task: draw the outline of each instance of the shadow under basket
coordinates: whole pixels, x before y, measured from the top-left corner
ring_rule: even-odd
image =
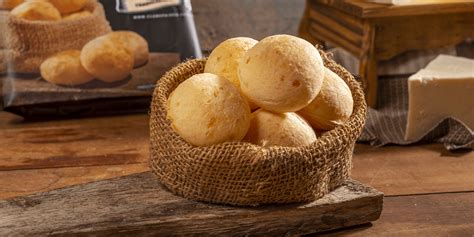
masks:
[[[320,50],[325,66],[340,76],[350,87],[354,101],[354,109],[350,119],[345,123],[319,137],[317,141],[308,146],[292,148],[288,147],[264,147],[242,142],[231,142],[205,147],[195,147],[184,140],[171,128],[171,123],[167,118],[167,98],[180,83],[192,76],[203,72],[206,60],[202,59],[188,61],[177,66],[168,72],[158,81],[158,85],[155,89],[151,106],[150,130],[151,148],[150,166],[162,184],[174,193],[189,199],[214,203],[244,206],[254,206],[263,204],[308,202],[313,201],[323,196],[340,185],[349,178],[353,151],[356,140],[360,134],[365,122],[367,108],[362,90],[359,84],[349,72],[329,58],[327,54]]]

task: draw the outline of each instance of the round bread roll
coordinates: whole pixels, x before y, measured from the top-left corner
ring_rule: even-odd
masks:
[[[324,75],[324,68],[322,59],[317,49],[308,42],[300,38],[288,35],[275,35],[263,39],[247,52],[239,65],[239,78],[242,91],[250,101],[267,110],[277,112],[292,112],[300,110],[309,104],[316,96],[319,92],[321,88]]]
[[[190,143],[197,146],[207,146],[225,142],[239,141],[244,137],[248,130],[250,122],[250,109],[247,102],[235,86],[227,80],[219,76],[208,73],[204,73],[195,75],[180,84],[170,96],[168,100],[168,118],[171,120],[173,129],[185,140]]]
[[[80,60],[80,56],[81,52],[78,50],[68,50],[56,54],[50,57],[43,62],[40,67],[40,72],[42,77],[47,81],[54,84],[63,85],[67,85],[71,86],[83,84],[89,82],[95,78],[85,70],[81,64]]]
[[[134,65],[135,67],[143,65],[148,61],[149,57],[149,49],[147,41],[140,35],[132,31],[117,31],[110,33],[106,36],[113,38],[113,40],[121,41],[132,53],[133,51],[134,59]]]
[[[352,113],[353,109],[353,98],[350,89],[343,79],[329,69],[325,67],[325,77],[321,91],[313,101],[306,107],[299,112],[315,129],[322,130],[330,130],[346,121]]]
[[[240,82],[238,76],[238,66],[240,61],[248,50],[254,46],[254,45],[259,42],[251,38],[243,37],[239,37],[226,40],[218,45],[211,53],[208,58],[205,67],[204,72],[208,73],[212,73],[220,76],[225,78],[234,84],[238,88],[240,89]],[[252,103],[249,103],[251,110],[258,108],[258,106]]]
[[[276,146],[295,147],[308,145],[314,142],[317,138],[315,133],[309,124],[305,120],[295,113],[291,112],[287,113],[276,113],[260,109],[252,114],[251,122],[249,130],[244,140],[257,145],[264,146]]]
[[[93,14],[89,11],[85,10],[83,11],[77,12],[65,15],[63,15],[63,19],[65,20],[68,19],[74,19],[90,16]]]
[[[65,14],[80,11],[85,7],[88,2],[88,0],[44,0],[42,1],[47,1],[51,3],[58,9],[60,13]]]
[[[14,8],[24,2],[24,0],[0,0],[0,9],[10,10]]]
[[[83,47],[80,58],[82,64],[86,70],[96,78],[105,82],[113,82],[125,79],[132,71],[134,63],[134,58],[133,54],[121,41],[105,36],[101,36],[89,42]]]
[[[33,0],[32,1],[28,1],[21,4],[14,8],[10,13],[11,15],[25,20],[38,21],[56,21],[61,19],[61,14],[51,3],[43,1]]]
[[[208,73],[212,73],[223,77],[232,82],[236,87],[240,88],[240,83],[237,70],[240,61],[248,50],[254,46],[254,45],[259,42],[251,38],[243,37],[239,37],[226,40],[221,43],[212,51],[207,60],[204,71]]]

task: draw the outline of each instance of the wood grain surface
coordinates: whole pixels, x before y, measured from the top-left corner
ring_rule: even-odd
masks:
[[[0,113],[0,170],[16,170],[70,167],[99,166],[146,163],[149,155],[148,132],[148,115],[134,115],[94,118],[79,120],[68,120],[24,123],[21,118],[7,113]],[[412,146],[391,146],[380,148],[375,148],[362,144],[357,144],[354,152],[352,177],[389,195],[402,195],[422,193],[454,192],[463,191],[474,191],[474,152],[451,153],[444,150],[443,146],[439,144]],[[22,183],[21,178],[17,182]]]
[[[375,18],[399,16],[418,15],[426,15],[444,13],[451,13],[474,12],[474,2],[456,3],[434,4],[413,5],[397,6],[386,4],[382,4],[370,2],[363,0],[314,0],[314,1],[335,7],[335,8],[358,17],[369,18]]]
[[[73,185],[81,184],[133,174],[143,172],[149,170],[147,163],[140,163],[142,164],[122,165],[92,166],[88,167],[74,167],[62,168],[40,169],[22,170],[4,171],[0,172],[0,200],[37,193],[48,191]]]
[[[137,115],[40,122],[25,122],[20,117],[0,111],[0,165],[9,163],[8,171],[0,171],[0,199],[16,197],[27,194],[43,195],[37,193],[78,184],[83,184],[103,179],[136,173],[147,169],[146,160],[148,156],[148,115]],[[474,231],[470,210],[474,200],[472,193],[474,189],[472,171],[474,167],[474,152],[451,153],[444,150],[441,144],[410,146],[390,146],[379,148],[374,148],[367,145],[357,144],[353,160],[352,177],[364,183],[375,186],[379,190],[389,194],[385,197],[384,210],[380,220],[368,225],[324,234],[331,236],[347,235],[352,236],[467,236]],[[71,129],[69,133],[87,134],[94,130],[100,131],[103,140],[97,140],[105,154],[110,150],[109,146],[135,148],[140,155],[136,160],[137,164],[123,165],[112,165],[125,161],[116,160],[112,156],[104,160],[102,155],[86,162],[82,159],[73,156],[65,155],[56,163],[42,161],[63,152],[58,146],[84,154],[101,154],[89,147],[99,147],[85,141],[71,141],[63,143],[59,146],[54,143],[40,143],[45,150],[36,145],[36,153],[31,153],[27,156],[22,156],[32,145],[23,141],[36,133],[41,135],[44,131],[57,131],[54,129]],[[69,203],[67,207],[70,211],[82,205]],[[25,219],[18,224],[28,226],[29,220]],[[22,158],[35,160],[35,163],[27,162]],[[31,135],[25,136],[24,131],[29,131]],[[124,134],[117,137],[117,130]],[[115,223],[122,223],[122,219],[117,219]],[[44,136],[40,141],[50,139]],[[113,139],[113,144],[105,142]],[[220,223],[219,219],[215,219],[215,223]],[[3,154],[8,151],[8,156]]]
[[[102,165],[133,164],[146,162],[148,158],[149,141],[148,136],[148,117],[143,115],[123,116],[95,118],[83,120],[79,123],[75,120],[21,123],[21,119],[13,116],[5,119],[11,119],[9,127],[5,125],[9,121],[0,122],[0,144],[0,170],[11,170],[87,166]]]
[[[136,234],[142,236],[194,235],[198,234],[210,236],[257,236],[263,234],[275,236],[308,234],[326,230],[370,222],[378,218],[382,208],[383,194],[371,188],[354,181],[349,181],[329,194],[313,203],[267,206],[252,208],[237,208],[229,206],[208,204],[187,200],[172,194],[164,189],[158,182],[157,178],[150,172],[65,188],[41,194],[0,201],[0,235],[69,235],[73,234],[109,236],[119,233],[123,235]]]
[[[384,209],[379,220],[371,224],[343,230],[335,231],[319,235],[317,236],[354,236],[358,237],[373,236],[381,237],[390,236],[396,237],[401,236],[415,236],[413,237],[425,236],[429,237],[436,236],[470,237],[474,235],[474,192],[462,192],[460,193],[451,193],[422,195],[387,197],[384,198]]]
[[[376,28],[376,35],[374,44],[376,56],[378,60],[388,60],[401,53],[411,50],[421,50],[441,48],[455,45],[469,38],[474,38],[474,30],[471,29],[474,24],[474,8],[472,12],[462,13],[442,13],[434,15],[418,16],[408,16],[384,18],[377,19],[373,21]],[[416,22],[416,24],[407,24],[407,22]]]
[[[366,184],[368,184],[385,193],[386,196],[399,195],[422,194],[450,192],[455,192],[474,191],[474,152],[470,151],[461,151],[454,153],[446,151],[440,143],[420,146],[391,146],[380,148],[360,145],[356,146],[353,162],[352,177]]]

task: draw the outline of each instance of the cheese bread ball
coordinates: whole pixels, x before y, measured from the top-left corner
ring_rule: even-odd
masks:
[[[207,60],[205,67],[204,72],[211,73],[221,76],[225,78],[231,82],[240,89],[240,82],[238,76],[238,67],[239,63],[247,51],[259,42],[251,38],[243,37],[238,37],[226,40],[220,44],[212,51]],[[258,108],[258,106],[252,103],[249,103],[251,110]]]
[[[277,112],[292,112],[300,110],[309,104],[316,96],[319,92],[321,88],[324,75],[324,68],[322,59],[317,49],[308,42],[300,38],[288,35],[275,35],[263,39],[247,52],[239,65],[239,78],[242,91],[249,100],[261,107],[267,110]]]
[[[86,70],[96,78],[105,82],[113,82],[125,79],[132,71],[134,64],[134,55],[120,40],[116,40],[105,36],[102,36],[90,41],[83,47],[80,58],[82,64]]]
[[[144,65],[148,60],[149,58],[149,47],[147,41],[140,35],[132,31],[118,31],[107,34],[107,38],[108,37],[114,38],[114,40],[120,41],[133,53],[134,57],[134,65],[135,67]]]
[[[248,133],[244,139],[244,141],[263,146],[276,146],[295,147],[308,145],[314,142],[317,138],[315,133],[309,124],[301,117],[295,113],[291,112],[287,113],[276,113],[260,109],[253,113],[252,112],[251,124]]]
[[[234,85],[227,80],[219,76],[208,73],[204,73],[195,75],[185,81],[178,86],[168,99],[168,118],[171,120],[173,129],[185,140],[190,143],[197,146],[208,146],[224,142],[239,141],[244,137],[248,130],[250,122],[250,109],[245,99]]]
[[[254,46],[254,45],[259,42],[251,38],[243,37],[239,37],[226,40],[218,45],[210,54],[206,63],[204,71],[206,72],[215,74],[223,77],[232,82],[236,87],[240,88],[240,84],[238,76],[238,65],[240,61],[248,50]]]
[[[26,0],[0,0],[0,9],[10,10],[14,8],[24,2]]]
[[[11,15],[25,20],[36,21],[57,21],[61,19],[61,14],[52,4],[48,2],[35,0],[36,1],[28,1],[21,4],[14,8],[10,13]]]
[[[51,3],[58,9],[60,13],[65,14],[80,11],[85,7],[88,2],[88,0],[41,0],[43,1],[47,1]]]
[[[93,14],[89,11],[85,10],[83,11],[77,12],[69,14],[63,15],[63,19],[74,19],[90,16]]]
[[[299,112],[315,129],[322,130],[330,130],[346,121],[352,113],[353,109],[353,98],[350,89],[343,79],[329,69],[325,67],[325,77],[321,91],[313,101],[306,107]]]
[[[81,52],[78,50],[68,50],[56,54],[50,57],[43,62],[40,67],[41,76],[47,81],[54,84],[63,85],[67,85],[71,86],[83,84],[93,80],[94,77],[85,70],[80,61],[80,56]]]

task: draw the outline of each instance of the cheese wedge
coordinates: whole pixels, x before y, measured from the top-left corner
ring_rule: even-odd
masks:
[[[444,55],[440,55],[421,70],[408,79],[409,99],[408,121],[405,136],[405,140],[412,141],[416,141],[420,139],[445,119],[448,118],[453,118],[464,124],[472,133],[474,129],[474,60],[465,58]]]

